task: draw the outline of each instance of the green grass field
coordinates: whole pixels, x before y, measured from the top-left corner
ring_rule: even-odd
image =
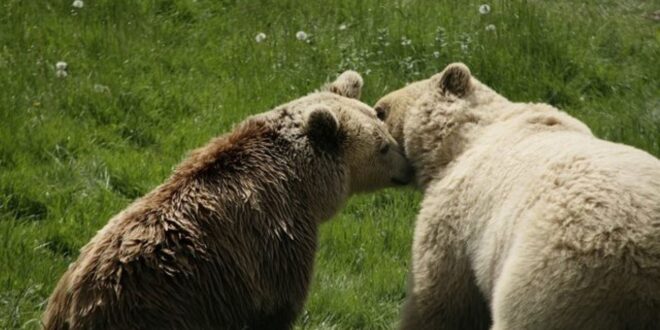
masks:
[[[411,81],[428,77],[454,61],[465,61],[477,77],[513,100],[548,102],[586,122],[599,137],[630,144],[660,156],[660,24],[649,15],[660,8],[655,1],[491,1],[489,14],[479,14],[479,1],[361,0],[296,1],[234,0],[86,0],[82,9],[73,8],[70,1],[3,0],[0,6],[0,328],[38,328],[41,311],[58,278],[86,243],[113,215],[164,180],[187,151],[228,130],[239,120],[310,92],[345,69],[358,70],[365,78],[364,102],[372,104],[381,96]],[[421,195],[408,188],[355,197],[335,219],[323,225],[313,286],[303,314],[297,323],[300,328],[322,329],[394,328],[404,296],[413,225]],[[56,77],[55,63],[64,60],[69,66],[67,78]],[[310,35],[308,42],[298,41],[294,35],[301,29]],[[262,31],[268,38],[258,44],[254,37]]]

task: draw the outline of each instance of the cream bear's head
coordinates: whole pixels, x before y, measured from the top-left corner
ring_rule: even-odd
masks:
[[[376,103],[375,110],[379,118],[384,121],[395,139],[403,146],[408,157],[418,173],[417,181],[419,185],[423,186],[436,175],[446,165],[460,154],[473,133],[473,127],[483,124],[482,120],[488,121],[489,113],[482,110],[497,102],[509,102],[507,100],[488,87],[482,84],[472,76],[468,67],[461,63],[454,63],[447,66],[444,70],[428,79],[412,83],[383,97]]]

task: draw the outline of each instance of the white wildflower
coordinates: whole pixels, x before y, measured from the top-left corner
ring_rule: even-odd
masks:
[[[439,58],[440,57],[440,53],[439,51],[435,51],[434,50],[433,55],[435,58]]]
[[[408,40],[405,36],[401,38],[401,45],[403,46],[407,46],[411,45],[412,42],[409,38]]]
[[[485,27],[486,32],[487,31],[492,32],[496,31],[496,26],[494,24],[490,24]]]
[[[295,36],[300,41],[306,41],[308,37],[308,34],[306,32],[302,31],[298,31]]]
[[[479,8],[479,12],[481,15],[485,15],[491,12],[491,7],[487,4],[481,4]]]
[[[347,29],[347,25],[346,24],[343,24],[339,25],[338,29],[341,31],[343,31]]]
[[[110,93],[110,89],[108,86],[100,84],[94,84],[93,88],[95,92],[100,93]]]
[[[66,62],[62,61],[58,61],[56,64],[56,70],[60,71],[58,70],[64,71],[68,69],[68,64]]]
[[[67,71],[63,70],[57,70],[56,73],[56,77],[60,78],[64,78],[68,76],[68,75]]]
[[[650,112],[650,117],[654,119],[659,123],[660,123],[660,107],[659,107]]]
[[[84,6],[84,2],[81,0],[75,0],[74,2],[73,0],[72,6],[76,8],[83,8]]]
[[[258,43],[260,43],[264,41],[267,37],[265,33],[261,32],[256,35],[255,40]]]

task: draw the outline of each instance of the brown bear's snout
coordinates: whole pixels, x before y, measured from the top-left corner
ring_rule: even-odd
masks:
[[[414,169],[410,163],[406,160],[406,164],[405,165],[402,169],[401,171],[391,178],[392,183],[396,185],[406,185],[412,182],[415,176],[415,172]]]

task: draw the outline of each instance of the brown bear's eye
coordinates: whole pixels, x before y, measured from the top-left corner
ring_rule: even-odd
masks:
[[[380,149],[380,153],[382,154],[386,154],[389,150],[389,145],[387,144],[385,145],[383,145]]]

